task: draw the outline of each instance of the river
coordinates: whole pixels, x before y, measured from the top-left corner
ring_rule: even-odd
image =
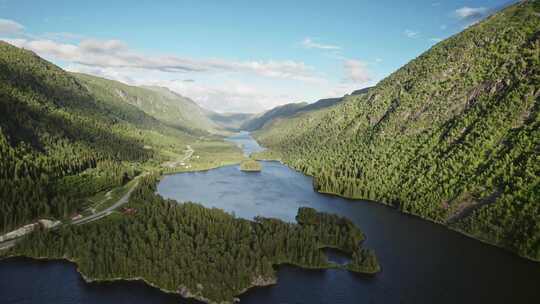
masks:
[[[312,188],[312,179],[277,162],[262,162],[262,171],[257,173],[240,171],[238,166],[229,166],[207,171],[177,174],[164,177],[158,186],[158,191],[162,196],[180,201],[197,201],[209,207],[221,208],[238,216],[250,219],[257,215],[280,218],[292,222],[299,206],[309,206],[322,211],[343,215],[351,219],[367,236],[365,246],[374,249],[382,267],[382,272],[374,276],[360,275],[341,270],[306,270],[289,266],[278,267],[278,285],[253,289],[241,296],[241,303],[263,304],[268,303],[486,303],[540,303],[540,264],[526,260],[506,251],[469,238],[442,226],[401,213],[394,209],[377,203],[339,198],[314,192]],[[12,259],[0,263],[0,303],[193,303],[177,296],[164,294],[141,283],[84,283],[72,264],[64,262],[38,262],[27,259]],[[228,139],[241,145],[247,154],[262,149],[246,132]]]

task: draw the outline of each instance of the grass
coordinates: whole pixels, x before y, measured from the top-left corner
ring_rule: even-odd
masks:
[[[262,170],[262,168],[259,162],[255,160],[249,159],[251,160],[246,160],[241,162],[240,166],[240,170],[244,171],[253,172],[258,172]]]
[[[131,180],[122,186],[113,188],[112,189],[100,192],[91,197],[87,199],[90,203],[89,207],[85,209],[82,213],[83,216],[91,215],[91,214],[99,212],[111,206],[115,203],[133,187],[134,183],[136,183],[136,179]]]
[[[266,150],[259,152],[255,152],[250,155],[251,158],[255,160],[274,161],[281,161],[282,159],[281,154],[278,152],[273,150],[267,149]]]
[[[242,152],[242,150],[232,143],[210,139],[200,139],[197,141],[190,144],[190,145],[194,151],[191,157],[174,168],[160,168],[166,173],[174,173],[207,170],[223,166],[237,164],[247,159]],[[180,159],[186,154],[182,153],[177,155],[174,159]]]

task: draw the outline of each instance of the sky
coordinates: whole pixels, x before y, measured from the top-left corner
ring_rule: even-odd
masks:
[[[362,0],[228,1],[145,1],[112,1],[0,0],[0,39],[30,50],[69,71],[86,73],[120,81],[133,85],[160,85],[191,98],[205,108],[219,112],[260,112],[281,104],[296,102],[313,102],[322,98],[337,97],[365,87],[372,86],[440,41],[459,32],[512,2],[508,0],[426,0],[392,1],[388,0],[366,1]]]

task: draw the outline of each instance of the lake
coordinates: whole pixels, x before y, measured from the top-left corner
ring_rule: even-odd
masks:
[[[289,266],[278,267],[278,285],[252,289],[240,297],[242,303],[413,303],[540,303],[540,263],[531,262],[499,248],[476,241],[444,227],[400,212],[384,205],[372,202],[345,199],[315,192],[312,187],[312,179],[277,162],[262,162],[262,172],[241,172],[238,166],[229,166],[202,172],[184,173],[165,176],[157,187],[162,196],[180,201],[195,201],[210,207],[221,208],[240,217],[250,219],[257,215],[279,218],[286,221],[293,221],[299,206],[307,206],[323,211],[343,215],[352,220],[367,236],[364,246],[375,250],[383,271],[374,276],[354,274],[344,270],[306,270]],[[141,283],[84,283],[72,264],[64,262],[41,262],[28,259],[12,259],[0,263],[0,303],[197,303],[172,295],[167,295]],[[246,153],[262,150],[247,133],[242,133],[228,139],[242,145]]]

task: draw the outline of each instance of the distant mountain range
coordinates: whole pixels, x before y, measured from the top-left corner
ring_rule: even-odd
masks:
[[[251,117],[240,125],[240,129],[250,131],[254,131],[260,129],[269,124],[277,120],[294,116],[300,113],[304,113],[326,108],[336,105],[346,97],[321,99],[313,103],[308,103],[304,102],[300,103],[291,103],[279,106]],[[369,92],[369,88],[354,91],[351,95],[360,95]]]

